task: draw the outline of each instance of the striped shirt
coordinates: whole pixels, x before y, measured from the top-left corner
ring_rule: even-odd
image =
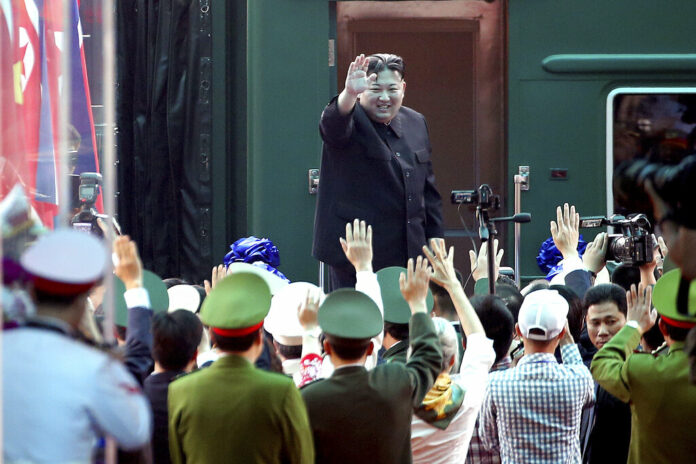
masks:
[[[480,413],[479,434],[482,443],[487,449],[500,450],[501,463],[552,464],[581,462],[579,431],[581,413],[584,408],[592,406],[594,402],[594,384],[590,371],[584,366],[576,344],[561,346],[562,365],[557,362],[553,354],[539,353],[525,355],[514,368],[490,374],[486,396]]]

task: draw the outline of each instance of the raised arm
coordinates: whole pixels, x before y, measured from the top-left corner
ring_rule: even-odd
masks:
[[[117,258],[114,272],[124,283],[126,290],[124,295],[128,308],[127,333],[124,362],[127,368],[136,378],[142,384],[154,363],[151,356],[152,344],[151,321],[152,317],[149,296],[143,285],[143,269],[136,245],[128,236],[118,236],[114,242],[114,252]]]
[[[400,275],[399,283],[401,292],[404,298],[409,305],[412,314],[409,324],[409,337],[412,353],[405,366],[411,379],[412,391],[412,403],[415,408],[420,404],[428,391],[432,386],[442,367],[442,355],[433,323],[429,316],[426,301],[429,279],[431,273],[426,260],[419,256],[414,264],[413,259],[409,259],[407,265],[407,273]]]
[[[454,248],[450,246],[449,253],[446,252],[444,239],[431,239],[430,244],[432,251],[425,246],[423,247],[423,251],[431,265],[433,269],[432,279],[448,291],[452,300],[458,315],[462,328],[467,336],[474,333],[485,333],[484,330],[476,313],[465,294],[463,289],[456,276],[453,263]]]

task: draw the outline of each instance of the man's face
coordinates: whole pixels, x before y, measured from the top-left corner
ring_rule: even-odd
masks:
[[[625,315],[619,311],[618,306],[612,301],[607,301],[589,306],[586,318],[588,334],[591,341],[595,347],[600,348],[607,342],[625,325],[626,321]]]
[[[386,69],[377,74],[377,78],[360,96],[360,104],[364,110],[373,121],[384,123],[389,123],[397,114],[402,104],[406,84],[403,80],[398,72]]]

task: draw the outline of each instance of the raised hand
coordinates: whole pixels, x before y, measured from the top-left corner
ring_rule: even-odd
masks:
[[[557,206],[557,222],[550,221],[550,229],[553,240],[562,255],[564,259],[578,255],[577,249],[579,238],[579,214],[576,213],[574,205],[569,207],[568,203],[564,203],[563,209]]]
[[[470,261],[472,277],[477,281],[482,278],[488,278],[488,259],[487,255],[488,251],[487,243],[482,243],[477,256],[473,250],[469,250]],[[499,241],[495,238],[493,247],[495,256],[494,271],[495,274],[494,279],[497,281],[500,265],[504,252],[502,248],[498,250]]]
[[[204,282],[204,286],[207,296],[219,281],[226,277],[227,272],[224,263],[219,265],[212,268],[211,277],[211,281],[205,280]]]
[[[427,246],[423,246],[423,252],[432,267],[433,271],[431,279],[438,284],[449,291],[453,288],[459,285],[453,263],[454,255],[454,248],[450,246],[449,253],[447,252],[444,239],[438,238],[434,238],[430,240],[430,250]]]
[[[373,252],[372,247],[372,228],[363,221],[355,219],[352,227],[350,222],[346,224],[346,238],[339,238],[344,253],[349,261],[354,267],[356,272],[373,270],[372,265]]]
[[[582,258],[585,268],[590,271],[596,274],[600,272],[605,265],[606,252],[609,240],[607,233],[603,232],[596,236],[594,240],[587,246]]]
[[[377,76],[378,75],[374,74],[367,76],[369,60],[370,59],[361,54],[350,64],[345,83],[345,89],[348,94],[354,97],[356,97],[368,88],[370,84],[376,80]]]
[[[298,307],[298,317],[300,324],[305,331],[310,331],[318,326],[318,313],[320,298],[319,292],[313,292],[312,290],[308,290],[305,298]]]
[[[142,264],[137,249],[136,244],[127,235],[117,237],[114,241],[113,247],[116,258],[114,270],[115,275],[119,277],[123,282],[127,290],[142,287],[143,283],[143,273]]]
[[[655,309],[651,308],[652,286],[646,286],[642,283],[640,283],[637,290],[635,285],[631,285],[631,290],[626,292],[627,302],[627,319],[636,321],[639,325],[639,329],[642,335],[649,330],[654,324],[657,317],[657,313]]]
[[[414,267],[414,262],[412,258],[408,260],[407,267],[407,274],[401,273],[399,281],[400,290],[404,298],[410,306],[412,314],[419,312],[427,312],[426,305],[426,299],[431,271],[428,265],[428,261],[421,256],[418,256]]]

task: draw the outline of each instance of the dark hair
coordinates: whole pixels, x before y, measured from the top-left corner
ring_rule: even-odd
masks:
[[[443,287],[431,280],[429,283],[429,287],[433,295],[434,302],[441,315],[456,316],[457,313],[448,291]],[[463,285],[463,279],[461,273],[455,269],[455,274],[459,283]]]
[[[302,356],[302,345],[287,345],[279,343],[277,340],[274,340],[274,347],[280,356],[286,359],[300,359]]]
[[[500,274],[499,274],[498,278],[496,281],[496,285],[500,284],[511,285],[516,287],[515,281],[511,278],[506,275]]]
[[[590,306],[606,302],[611,302],[615,303],[618,309],[622,314],[627,315],[627,310],[626,291],[619,285],[611,283],[612,284],[602,284],[596,285],[587,290],[584,297],[583,304],[584,310],[586,313]]]
[[[633,284],[637,286],[640,281],[640,271],[639,267],[631,265],[621,264],[615,268],[611,276],[611,282],[620,286],[626,291],[630,290],[631,285]]]
[[[645,342],[648,346],[643,348],[648,348],[652,350],[659,348],[664,342],[664,337],[662,333],[659,328],[659,325],[656,323],[647,331],[643,334],[643,338]]]
[[[372,339],[349,339],[326,334],[326,340],[331,347],[332,351],[341,359],[347,361],[355,361],[359,359],[363,356],[370,345]]]
[[[524,298],[519,290],[514,283],[512,285],[505,283],[496,283],[495,288],[496,295],[500,297],[503,301],[512,315],[515,323],[517,323],[519,311]]]
[[[196,284],[191,286],[197,290],[200,296],[200,302],[195,312],[198,314],[207,295],[204,287],[200,285]]]
[[[567,317],[569,330],[574,340],[579,340],[582,332],[585,316],[585,309],[579,296],[569,287],[562,285],[552,285],[548,288],[551,290],[555,290],[568,302],[569,308]]]
[[[368,76],[374,73],[379,73],[387,69],[398,72],[403,80],[405,76],[405,65],[401,56],[392,54],[378,53],[369,56],[369,61],[367,73]]]
[[[238,337],[229,337],[220,335],[213,330],[211,332],[211,337],[212,341],[221,351],[232,352],[244,352],[251,348],[254,342],[258,337],[260,329],[246,335]]]
[[[88,292],[84,292],[76,295],[60,295],[49,293],[34,287],[33,290],[34,296],[34,300],[37,305],[45,305],[43,304],[59,306],[66,308],[73,304],[77,299],[85,295]]]
[[[665,330],[670,338],[674,341],[680,342],[685,341],[691,328],[687,328],[677,327],[670,324],[662,318],[661,319],[664,323]]]
[[[163,283],[164,283],[167,289],[177,285],[188,285],[189,283],[184,279],[176,277],[172,277],[174,278],[169,278],[163,279]]]
[[[197,316],[189,311],[181,309],[169,313],[161,312],[154,315],[152,319],[153,346],[152,351],[153,358],[165,369],[171,371],[183,370],[193,357],[201,340],[203,328],[201,323]]]
[[[525,296],[534,291],[544,289],[548,289],[550,285],[549,280],[543,279],[536,279],[527,284],[520,292]]]
[[[495,295],[478,295],[473,297],[470,301],[479,318],[484,329],[487,337],[493,340],[493,347],[496,354],[495,362],[498,362],[506,356],[511,344],[514,334],[514,320],[511,312],[502,299]]]
[[[384,321],[384,331],[390,335],[397,340],[409,340],[409,324],[400,324],[388,322]]]

